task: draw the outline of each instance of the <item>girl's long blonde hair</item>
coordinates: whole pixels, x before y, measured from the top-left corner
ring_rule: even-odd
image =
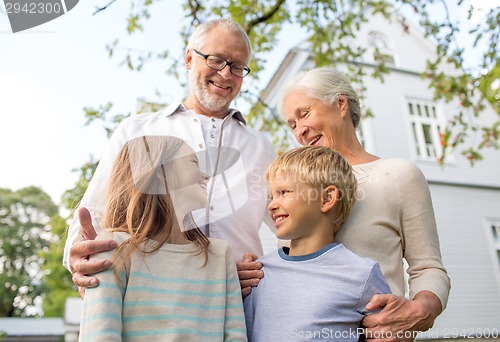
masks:
[[[167,180],[167,173],[172,180],[168,171],[173,172],[170,165],[174,155],[185,142],[179,138],[171,136],[142,136],[127,142],[121,150],[114,163],[107,189],[107,198],[102,225],[110,231],[128,233],[131,237],[117,248],[113,257],[113,262],[118,268],[122,267],[132,252],[137,249],[143,253],[151,253],[157,251],[168,239],[176,222],[176,217],[173,204],[169,192],[169,186]],[[205,254],[205,265],[208,258],[209,239],[197,227],[184,232],[186,238],[200,246],[200,252]]]

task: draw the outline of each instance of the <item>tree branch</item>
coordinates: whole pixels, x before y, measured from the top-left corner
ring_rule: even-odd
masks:
[[[446,25],[450,30],[450,36],[453,41],[455,44],[457,50],[461,49],[460,48],[455,32],[458,30],[452,22],[450,17],[450,13],[448,7],[446,3],[446,1],[442,0],[441,2],[444,8],[446,17]]]
[[[111,4],[112,4],[117,0],[111,0],[110,2],[103,7],[97,7],[96,5],[96,11],[92,14],[95,15],[100,12],[107,9]]]
[[[254,26],[256,26],[261,23],[265,22],[271,18],[275,13],[277,13],[280,8],[285,2],[287,0],[278,0],[278,2],[271,8],[269,12],[263,14],[263,15],[256,18],[249,22],[245,26],[245,30],[247,34],[251,34],[250,33]]]
[[[190,16],[192,17],[191,24],[193,25],[201,23],[200,19],[198,17],[198,13],[202,8],[202,6],[198,0],[189,0],[188,2],[188,6],[190,10]]]

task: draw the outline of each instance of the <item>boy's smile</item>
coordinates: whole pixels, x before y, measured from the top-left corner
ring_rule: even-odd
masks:
[[[276,216],[272,215],[273,220],[275,224],[275,227],[278,227],[281,222],[282,221],[288,217],[288,215],[280,215]]]
[[[316,226],[321,215],[321,195],[319,191],[304,184],[293,175],[285,175],[279,173],[268,182],[271,201],[268,207],[269,212],[277,230],[276,234],[279,239],[305,239],[313,235]]]

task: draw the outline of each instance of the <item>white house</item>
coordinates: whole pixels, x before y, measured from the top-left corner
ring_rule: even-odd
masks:
[[[0,318],[0,341],[5,342],[58,342],[62,341],[67,342],[78,342],[81,311],[83,306],[83,302],[81,298],[77,297],[71,297],[66,299],[65,306],[65,312],[64,317],[38,318],[28,317]]]
[[[17,317],[13,318],[9,317],[7,318],[0,318],[0,341],[5,342],[59,342],[64,336],[64,322],[62,318],[23,318]]]
[[[429,182],[438,225],[443,261],[452,280],[452,288],[447,309],[437,320],[432,330],[421,335],[421,339],[431,339],[477,337],[500,337],[500,151],[492,150],[483,152],[485,159],[472,167],[459,151],[451,153],[442,167],[435,158],[441,153],[439,129],[444,126],[459,104],[455,102],[446,103],[433,101],[433,92],[419,74],[425,70],[425,61],[433,56],[436,47],[419,32],[419,28],[410,24],[406,33],[399,20],[388,20],[375,15],[361,30],[356,39],[356,43],[369,49],[361,61],[368,69],[374,65],[374,46],[378,46],[390,70],[383,83],[368,77],[363,81],[367,89],[365,94],[364,105],[372,110],[375,117],[363,120],[359,132],[365,147],[372,153],[381,157],[400,158],[413,161],[420,167]],[[280,88],[288,79],[301,70],[314,67],[307,43],[300,43],[288,53],[264,91],[263,99],[270,107],[275,107]],[[476,124],[488,124],[499,117],[489,106],[480,117],[471,120]],[[296,144],[292,135],[289,143]]]

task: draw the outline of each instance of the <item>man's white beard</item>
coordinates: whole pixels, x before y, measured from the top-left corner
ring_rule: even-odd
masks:
[[[218,112],[223,110],[227,110],[231,102],[232,101],[223,97],[210,94],[206,85],[200,77],[196,78],[193,72],[189,72],[189,78],[190,88],[192,89],[193,93],[200,103],[204,107],[213,112]]]

